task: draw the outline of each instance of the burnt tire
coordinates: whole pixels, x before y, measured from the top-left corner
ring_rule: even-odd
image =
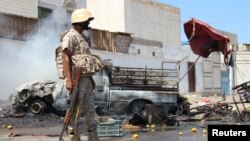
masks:
[[[46,108],[46,103],[41,100],[37,99],[32,101],[31,101],[28,106],[28,110],[30,114],[37,115],[43,114],[45,112]]]
[[[250,121],[250,112],[246,111],[242,111],[241,115],[240,116],[240,120],[244,122],[246,122]]]
[[[146,102],[142,100],[139,100],[132,102],[130,106],[129,111],[133,114],[137,113],[141,113],[145,108]]]

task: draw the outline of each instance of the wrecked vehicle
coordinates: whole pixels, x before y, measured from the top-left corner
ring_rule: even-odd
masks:
[[[96,107],[97,114],[102,115],[131,115],[135,114],[146,120],[146,105],[151,104],[162,108],[162,116],[175,115],[177,111],[182,113],[187,113],[189,105],[178,93],[178,80],[179,70],[178,63],[170,62],[173,68],[163,69],[164,62],[160,69],[144,68],[135,68],[112,66],[112,63],[106,63],[105,68],[101,71],[93,76],[96,83],[94,102]],[[42,81],[40,82],[37,81],[25,84],[17,89],[18,95],[13,105],[18,105],[26,108],[31,114],[40,114],[49,109],[56,109],[53,111],[61,111],[66,109],[67,105],[67,93],[63,84],[50,81]]]
[[[99,73],[94,76],[94,79],[96,83],[96,87],[95,104],[98,108],[99,113],[106,115],[133,115],[128,122],[134,125],[159,124],[164,123],[168,125],[177,125],[176,117],[179,115],[187,114],[189,110],[190,104],[187,99],[179,95],[179,62],[168,62],[164,61],[160,68],[136,68],[128,67],[112,66],[112,63],[106,62],[105,68]]]
[[[41,114],[48,111],[52,112],[61,111],[65,111],[67,107],[68,99],[66,93],[67,92],[63,92],[64,85],[63,84],[48,80],[43,81],[45,80],[38,81],[39,80],[27,83],[26,83],[16,88],[17,95],[13,96],[12,94],[11,99],[12,106],[13,112],[13,113],[28,112],[35,115],[37,114]]]
[[[181,97],[178,92],[178,80],[179,76],[178,63],[176,62],[163,62],[161,69],[149,68],[136,68],[126,67],[112,66],[112,63],[106,65],[104,70],[94,76],[94,79],[96,83],[96,88],[95,103],[97,107],[99,107],[104,114],[116,114],[118,115],[126,113],[127,114],[137,114],[145,111],[145,104],[152,104],[164,107],[165,114],[176,114],[178,107],[182,103]],[[171,66],[171,68],[163,69],[163,65]],[[188,106],[183,106],[186,108]],[[185,113],[185,109],[183,110]]]

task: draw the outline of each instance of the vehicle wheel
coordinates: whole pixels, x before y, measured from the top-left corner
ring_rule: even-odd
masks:
[[[229,115],[232,111],[233,107],[231,106],[226,105],[221,107],[220,108],[219,114],[222,116],[226,116]]]
[[[241,121],[246,122],[250,121],[250,113],[246,111],[243,111],[240,116],[241,120]]]
[[[95,110],[96,114],[99,116],[103,116],[104,114],[104,113],[100,107],[96,107]]]
[[[34,114],[32,115],[37,115],[41,114],[45,111],[46,107],[46,103],[40,100],[36,99],[36,100],[30,102],[28,106],[29,113]]]
[[[231,122],[240,122],[240,118],[239,114],[235,111],[231,111],[233,112],[230,112],[228,116],[230,118],[228,120]]]
[[[174,118],[170,118],[166,120],[165,123],[167,126],[175,126],[177,124],[177,120]]]
[[[138,113],[142,112],[145,108],[145,103],[146,105],[145,101],[141,100],[137,100],[139,101],[133,101],[135,102],[131,103],[131,105],[130,109],[131,107],[130,111],[133,113]]]

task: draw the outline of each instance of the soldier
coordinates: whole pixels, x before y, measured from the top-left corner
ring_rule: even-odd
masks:
[[[73,66],[72,61],[72,57],[83,54],[91,54],[89,48],[89,43],[87,38],[83,35],[83,31],[89,29],[89,23],[95,18],[91,14],[89,10],[82,8],[81,9],[77,9],[72,13],[71,18],[71,22],[73,27],[70,31],[66,33],[62,39],[62,43],[61,44],[63,52],[63,60],[64,70],[66,77],[66,87],[68,91],[71,91],[73,86],[72,69]],[[94,117],[95,113],[93,99],[94,95],[93,90],[95,86],[92,76],[85,73],[85,75],[81,75],[79,82],[79,89],[78,98],[70,124],[68,128],[68,133],[72,141],[80,141],[79,130],[77,125],[77,120],[80,115],[84,116],[87,131],[88,141],[99,141],[97,134],[96,128],[97,124]]]

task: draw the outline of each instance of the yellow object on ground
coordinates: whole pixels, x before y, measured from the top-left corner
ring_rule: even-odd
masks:
[[[153,128],[157,127],[153,124],[149,127]]]
[[[206,132],[208,131],[204,129],[202,132],[204,134],[208,133]]]
[[[139,135],[135,133],[134,135],[133,133],[133,138],[136,139],[140,138],[139,137]]]
[[[12,129],[14,127],[12,125],[8,125],[7,127],[8,129]]]
[[[182,136],[183,134],[184,133],[180,131],[178,134],[178,135]]]
[[[191,128],[190,132],[196,133],[195,132],[198,130],[195,128]]]

